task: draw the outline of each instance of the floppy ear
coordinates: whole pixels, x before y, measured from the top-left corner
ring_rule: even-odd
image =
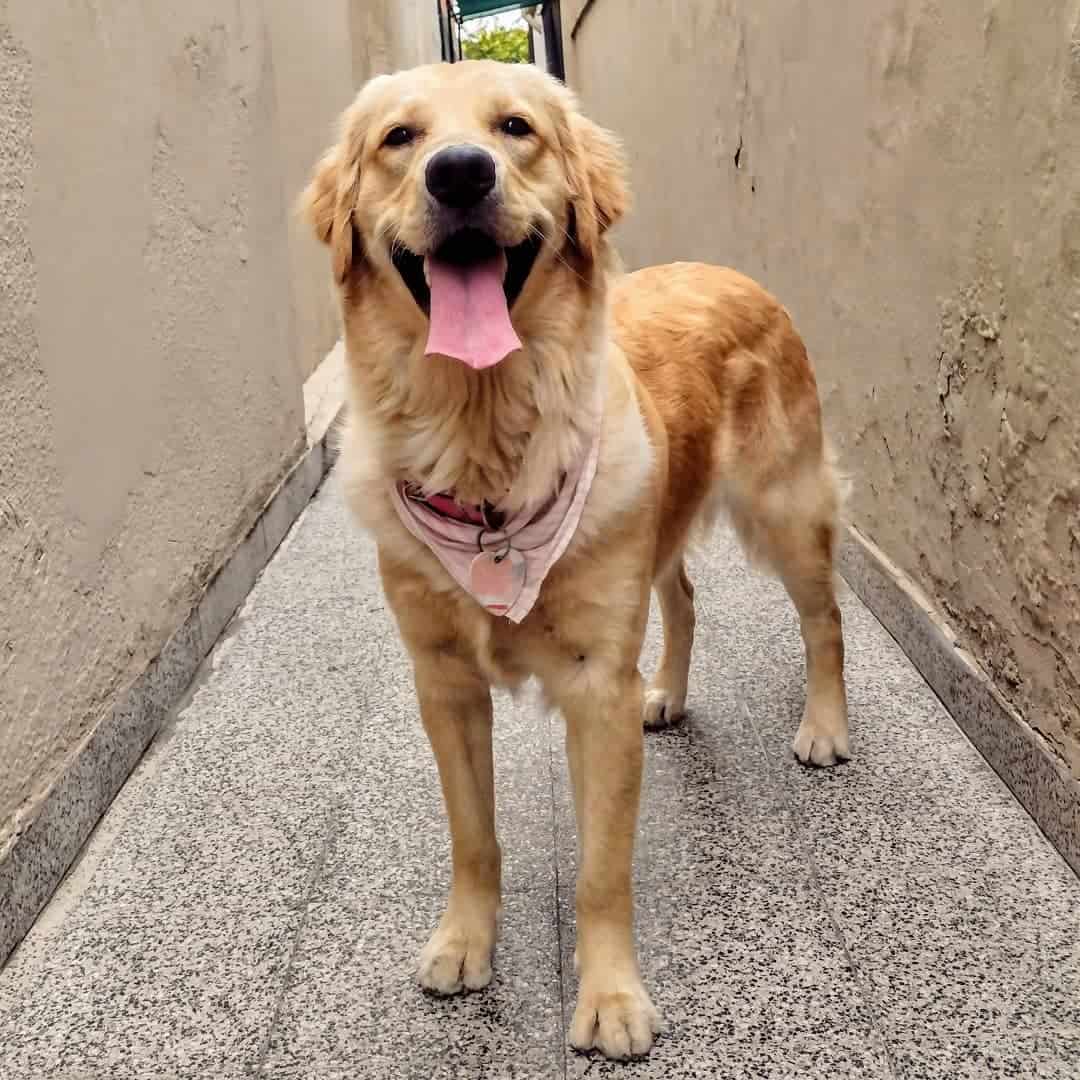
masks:
[[[343,283],[348,276],[354,259],[359,257],[358,239],[352,218],[359,187],[359,162],[343,163],[342,154],[345,145],[344,141],[324,155],[317,165],[311,180],[300,200],[301,209],[313,227],[317,237],[330,246],[334,276],[338,283]]]
[[[573,234],[584,257],[590,260],[597,256],[602,235],[622,217],[629,207],[630,199],[626,181],[626,164],[621,145],[613,134],[576,112],[570,114],[565,139],[565,151],[572,192]]]

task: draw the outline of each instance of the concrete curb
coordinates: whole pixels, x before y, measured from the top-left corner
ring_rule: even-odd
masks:
[[[309,423],[307,448],[264,505],[254,526],[234,548],[205,588],[197,604],[156,657],[114,705],[112,712],[93,728],[0,861],[0,961],[2,965],[33,924],[171,710],[180,703],[190,682],[284,537],[317,490],[335,458],[334,421],[341,413],[340,396],[335,405],[323,397],[315,430]]]
[[[861,533],[851,526],[839,553],[838,569],[849,585],[895,639],[957,723],[1077,874],[1080,875],[1080,785],[1040,737],[1010,706],[972,656],[957,643],[956,637],[915,584]]]

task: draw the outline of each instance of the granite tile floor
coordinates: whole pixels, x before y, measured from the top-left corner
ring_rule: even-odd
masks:
[[[435,769],[418,722],[407,664],[378,590],[372,547],[350,527],[332,476],[276,556],[178,712],[124,788],[68,879],[0,975],[0,1079],[14,1080],[209,1080],[245,1077],[285,1080],[598,1077],[879,1078],[1080,1077],[1080,884],[870,615],[849,592],[844,594],[855,761],[835,771],[804,771],[789,754],[802,693],[801,645],[793,613],[777,585],[749,571],[725,534],[695,564],[700,626],[690,716],[682,727],[647,739],[647,774],[636,872],[642,967],[667,1026],[650,1059],[621,1066],[567,1051],[564,1032],[572,1007],[574,831],[557,717],[546,716],[530,695],[499,702],[496,755],[507,896],[494,982],[486,991],[446,1002],[422,995],[413,982],[414,957],[435,920],[447,878],[447,844]],[[644,663],[656,659],[658,628],[653,621]]]

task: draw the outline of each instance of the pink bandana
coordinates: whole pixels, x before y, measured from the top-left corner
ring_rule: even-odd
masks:
[[[498,509],[460,507],[449,495],[426,496],[405,482],[391,485],[391,499],[405,527],[431,550],[451,577],[489,612],[520,623],[534,606],[545,577],[564,552],[578,526],[596,470],[600,441],[599,426],[586,455],[565,475],[557,493],[541,507],[528,507],[502,520]]]

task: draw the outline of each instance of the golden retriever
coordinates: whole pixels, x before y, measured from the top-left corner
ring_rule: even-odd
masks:
[[[351,418],[342,462],[350,507],[377,542],[383,587],[412,660],[421,716],[437,761],[452,838],[452,882],[445,912],[420,957],[419,982],[440,995],[489,983],[500,901],[500,848],[495,834],[491,687],[514,687],[533,676],[563,715],[578,827],[577,956],[580,986],[569,1035],[572,1046],[620,1059],[649,1052],[660,1020],[640,977],[632,926],[631,869],[643,758],[643,728],[672,723],[684,713],[695,616],[683,553],[696,533],[724,509],[748,550],[778,573],[799,613],[808,673],[806,704],[793,749],[803,763],[829,766],[849,756],[841,623],[832,580],[839,493],[823,435],[815,379],[803,345],[784,309],[757,284],[730,270],[684,263],[620,275],[607,231],[628,208],[623,159],[615,138],[582,116],[570,91],[532,66],[470,62],[425,67],[371,80],[344,115],[339,140],[318,164],[302,204],[317,234],[329,247],[344,319]],[[665,637],[661,666],[647,689],[637,669],[652,588],[658,593]]]

